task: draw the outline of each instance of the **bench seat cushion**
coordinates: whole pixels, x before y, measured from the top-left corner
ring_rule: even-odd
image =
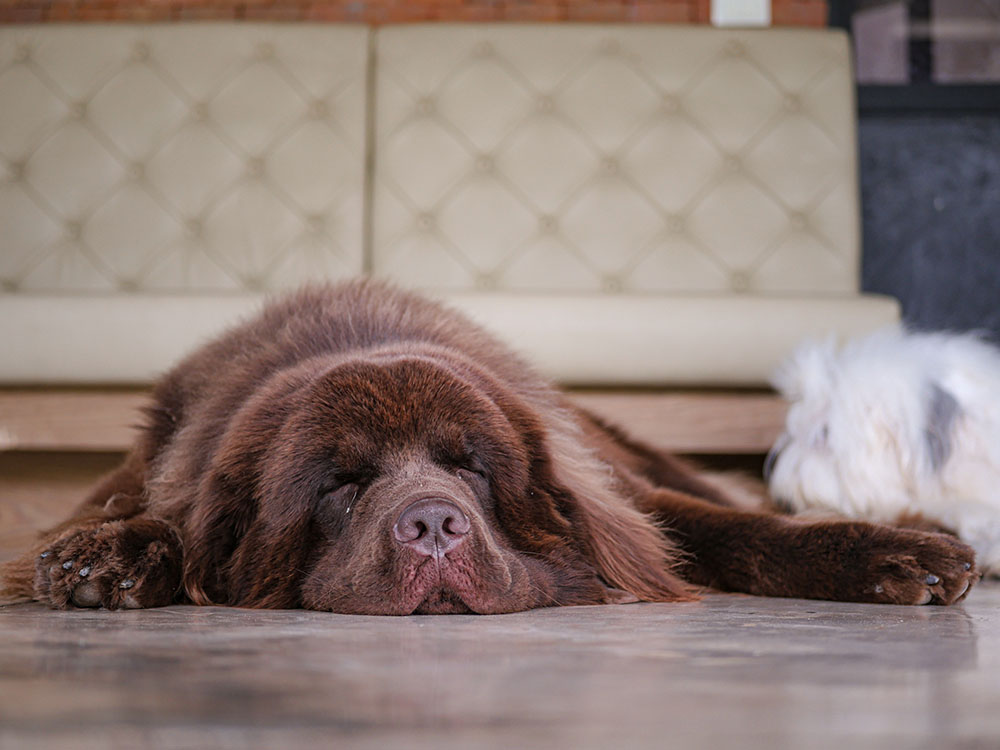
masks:
[[[567,385],[657,386],[667,384],[764,385],[773,369],[804,336],[859,334],[899,319],[898,303],[890,298],[873,295],[761,297],[724,295],[661,296],[613,295],[494,294],[463,292],[438,295],[499,335],[548,375]],[[47,384],[120,384],[149,382],[192,348],[258,308],[262,299],[255,295],[205,296],[31,296],[0,296],[0,339],[5,345],[0,364],[0,382]]]

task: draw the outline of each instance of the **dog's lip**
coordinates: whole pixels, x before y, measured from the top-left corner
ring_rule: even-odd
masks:
[[[468,603],[477,598],[475,589],[478,580],[461,585],[449,575],[449,569],[454,567],[454,562],[446,555],[440,559],[431,557],[427,558],[417,565],[410,576],[411,584],[411,594],[418,600],[412,612],[425,614],[438,613],[477,613],[477,609]],[[447,599],[449,608],[438,609],[437,605]],[[427,605],[434,607],[433,611],[420,611]],[[464,591],[471,586],[471,591]]]
[[[422,601],[414,609],[413,614],[475,614],[475,612],[458,593],[449,587],[441,587],[430,590]]]

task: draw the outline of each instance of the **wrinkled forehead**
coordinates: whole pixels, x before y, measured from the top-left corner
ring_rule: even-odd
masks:
[[[381,357],[338,365],[319,378],[306,397],[303,424],[323,444],[335,449],[342,463],[396,462],[415,455],[438,461],[456,461],[476,451],[478,443],[499,432],[509,439],[510,427],[498,406],[481,390],[444,364],[416,357]]]

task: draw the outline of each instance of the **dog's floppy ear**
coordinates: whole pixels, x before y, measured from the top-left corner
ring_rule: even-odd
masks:
[[[938,471],[952,454],[952,434],[955,422],[962,414],[960,405],[952,394],[936,383],[931,382],[927,390],[928,396],[924,437],[929,464],[932,470]]]
[[[556,429],[548,435],[546,442],[551,453],[552,479],[574,503],[576,520],[582,527],[575,530],[589,560],[610,590],[618,590],[612,598],[621,601],[630,600],[630,595],[641,601],[680,601],[696,599],[686,584],[672,572],[681,554],[651,519],[633,507],[613,489],[608,468],[580,447],[570,428],[566,430]]]

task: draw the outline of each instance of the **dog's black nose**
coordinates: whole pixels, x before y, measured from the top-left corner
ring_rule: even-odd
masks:
[[[450,501],[439,498],[426,498],[412,503],[402,511],[393,528],[393,534],[397,541],[424,555],[439,558],[460,545],[471,528],[469,520],[459,507]]]

